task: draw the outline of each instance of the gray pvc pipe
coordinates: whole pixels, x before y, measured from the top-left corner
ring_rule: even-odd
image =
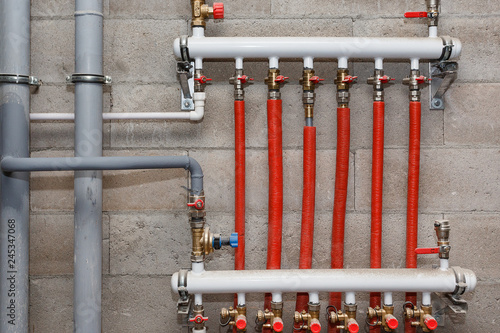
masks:
[[[88,170],[120,170],[143,169],[158,169],[181,168],[190,171],[191,181],[191,190],[196,194],[200,194],[203,190],[203,172],[201,166],[194,158],[187,156],[148,156],[142,157],[138,156],[124,157],[88,157],[84,158],[80,157],[54,158],[16,158],[7,156],[2,159],[1,164],[1,169],[5,172],[15,172],[22,171],[26,172],[43,171],[65,171]]]
[[[92,170],[75,172],[74,185],[75,204],[74,209],[74,305],[73,309],[75,333],[101,333],[102,260],[102,171]],[[75,73],[103,75],[103,0],[75,0]],[[75,84],[75,157],[95,157],[102,156],[102,127],[103,93],[102,84],[80,82]]]
[[[23,173],[15,172],[8,174],[1,173],[0,255],[0,333],[28,333],[29,287],[29,173]],[[30,0],[0,0],[0,73],[11,74],[30,75]],[[13,113],[20,119],[14,127],[7,121],[2,121],[1,136],[3,154],[18,157],[29,157],[29,123],[28,119],[30,98],[29,86],[22,84],[5,84],[0,84],[0,111],[2,115],[8,112]]]

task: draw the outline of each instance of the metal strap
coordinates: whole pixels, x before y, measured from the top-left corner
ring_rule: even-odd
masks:
[[[186,35],[180,37],[180,45],[181,57],[183,61],[187,62],[191,61],[190,60],[188,45],[188,36]]]
[[[187,284],[187,275],[188,271],[186,270],[180,270],[178,276],[178,292],[182,300],[184,300],[184,301],[188,299]]]
[[[78,73],[80,74],[72,74],[71,76],[67,76],[65,80],[69,83],[94,83],[107,84],[111,84],[113,79],[109,76],[100,75],[92,74],[82,74]]]
[[[40,86],[42,82],[37,77],[25,75],[13,74],[0,74],[0,83],[19,84],[25,84],[35,86]]]

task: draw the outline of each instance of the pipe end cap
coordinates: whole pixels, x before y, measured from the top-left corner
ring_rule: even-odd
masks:
[[[392,315],[388,315],[386,318],[386,322],[388,327],[393,330],[397,328],[399,323],[398,324],[398,320]]]
[[[224,17],[224,4],[222,3],[214,3],[213,6],[213,18],[216,19],[223,19]]]
[[[280,318],[275,318],[273,324],[273,330],[276,332],[282,332],[284,328],[284,324],[282,319]]]
[[[431,316],[428,316],[424,321],[425,324],[429,330],[434,330],[438,327],[438,323],[437,323],[436,319]]]
[[[320,333],[321,331],[321,325],[317,319],[315,320],[313,320],[310,325],[310,331],[313,333]]]
[[[230,237],[230,246],[233,248],[237,248],[238,246],[238,233],[232,233]]]
[[[236,319],[236,328],[240,330],[244,330],[246,328],[247,324],[247,320],[245,316],[241,315],[239,315]]]

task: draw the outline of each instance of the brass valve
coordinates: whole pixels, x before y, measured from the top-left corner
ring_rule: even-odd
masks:
[[[268,72],[268,76],[265,78],[265,82],[268,86],[269,94],[269,99],[280,99],[281,97],[280,92],[279,92],[281,84],[285,83],[285,81],[289,78],[282,75],[280,75],[280,70],[276,68],[270,68]]]
[[[305,118],[313,118],[314,109],[315,95],[314,89],[315,90],[317,84],[324,80],[315,75],[315,71],[312,69],[304,69],[303,73],[303,77],[299,81],[303,88],[303,103],[305,111]]]
[[[241,307],[238,307],[234,310],[233,307],[229,307],[229,309],[223,308],[221,309],[220,318],[220,325],[223,327],[228,326],[235,326],[238,332],[246,332],[247,323],[246,312],[246,307],[245,306]]]
[[[197,330],[203,330],[205,327],[205,322],[209,319],[206,317],[204,317],[204,309],[202,305],[195,305],[193,311],[193,317],[189,318],[189,322],[194,323],[194,329]]]
[[[435,229],[438,241],[437,244],[440,249],[439,255],[440,259],[449,259],[449,255],[451,248],[449,238],[450,231],[451,229],[450,224],[448,220],[436,220],[434,224],[434,229]]]
[[[439,0],[426,0],[427,4],[427,11],[417,12],[408,12],[404,14],[405,19],[406,18],[427,18],[428,20],[428,25],[429,27],[438,25],[439,11]]]
[[[311,311],[311,304],[309,307],[309,314],[305,311],[300,312],[296,311],[294,317],[295,323],[301,323],[301,328],[293,330],[305,330],[308,332],[317,333],[321,332],[321,325],[319,319],[319,304],[314,306],[316,306],[318,311]]]
[[[206,4],[205,5],[205,0],[191,0],[192,8],[192,27],[197,26],[206,27],[205,19],[212,15],[214,19],[224,19],[224,5],[221,3],[214,3],[212,8]]]
[[[421,309],[419,309],[410,302],[406,302],[404,306],[404,316],[409,320],[411,320],[411,325],[415,327],[421,327],[423,332],[430,332],[436,329],[438,325],[437,321],[432,315],[432,306],[421,306]],[[406,305],[410,305],[409,307]]]
[[[350,98],[349,88],[350,88],[352,84],[356,83],[357,76],[353,76],[349,75],[349,69],[338,69],[337,74],[337,78],[333,81],[337,86],[337,101],[340,108],[347,108]]]
[[[379,326],[383,327],[384,331],[389,332],[393,332],[398,326],[398,321],[393,314],[394,312],[394,306],[384,306],[382,310],[378,305],[374,308],[369,307],[367,311],[367,324],[370,326]],[[375,322],[371,323],[370,319],[372,319],[375,318],[378,320]]]
[[[337,329],[343,329],[350,333],[355,333],[359,332],[359,325],[356,320],[357,305],[349,305],[345,304],[345,314],[341,310],[337,310],[334,306],[329,306],[327,309],[328,321],[335,325]],[[334,308],[335,310],[328,313],[328,308]]]
[[[389,85],[394,83],[395,79],[390,77],[390,76],[385,75],[383,70],[377,69],[376,69],[373,76],[368,78],[367,81],[368,84],[373,85],[374,91],[373,98],[374,96],[374,101],[384,101],[384,90],[385,86]]]
[[[268,328],[273,330],[273,332],[282,332],[284,328],[284,324],[282,319],[282,315],[283,303],[281,302],[271,302],[272,312],[267,309],[264,311],[259,310],[256,318],[256,322],[259,328]]]
[[[415,102],[419,102],[421,93],[420,92],[421,87],[425,84],[428,84],[432,79],[426,77],[422,75],[421,75],[419,70],[411,70],[411,75],[403,79],[403,83],[404,85],[408,85],[410,90],[410,100]]]
[[[244,100],[244,89],[243,89],[245,84],[255,80],[245,75],[242,69],[236,69],[234,76],[229,79],[230,84],[234,84],[234,96],[235,100],[242,101]]]
[[[228,237],[224,237],[219,234],[214,233],[210,232],[210,227],[205,227],[201,238],[199,242],[203,249],[204,256],[214,252],[214,250],[219,250],[223,246],[230,246],[234,248],[238,247],[238,233],[233,233]]]

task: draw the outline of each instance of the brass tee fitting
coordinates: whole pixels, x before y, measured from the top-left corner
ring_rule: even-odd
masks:
[[[268,328],[273,330],[273,332],[282,332],[284,328],[282,317],[283,302],[272,302],[271,304],[272,312],[267,309],[264,311],[259,310],[257,314],[256,322],[259,328]]]
[[[224,16],[224,7],[222,3],[214,3],[213,7],[208,6],[205,2],[205,0],[191,0],[192,10],[192,25],[193,27],[197,26],[206,27],[206,23],[205,21],[208,17],[212,15],[214,19],[222,19]]]
[[[238,332],[246,332],[247,323],[246,314],[246,306],[239,306],[234,310],[233,307],[229,307],[229,309],[223,308],[221,309],[220,318],[221,319],[220,323],[223,327],[227,326],[236,327]]]
[[[381,326],[385,332],[393,332],[398,326],[398,322],[394,315],[394,306],[388,306],[384,305],[382,310],[378,305],[374,308],[369,307],[367,311],[367,318],[370,319],[376,318],[377,321],[368,325],[372,326]]]
[[[421,327],[423,332],[431,332],[437,328],[438,324],[436,320],[432,315],[432,306],[421,306],[421,309],[419,309],[415,306],[411,307],[405,307],[404,315],[408,320],[412,320],[411,325],[415,327]]]
[[[320,304],[315,304],[309,303],[309,312],[304,311],[300,312],[296,311],[294,317],[295,323],[301,323],[299,330],[306,330],[307,332],[318,333],[321,331],[321,325],[319,320],[320,308]]]
[[[359,325],[356,320],[357,305],[353,304],[344,304],[345,313],[340,310],[336,311],[331,311],[329,314],[329,320],[333,325],[337,325],[336,328],[339,329],[343,329],[350,333],[354,333],[359,331]]]

